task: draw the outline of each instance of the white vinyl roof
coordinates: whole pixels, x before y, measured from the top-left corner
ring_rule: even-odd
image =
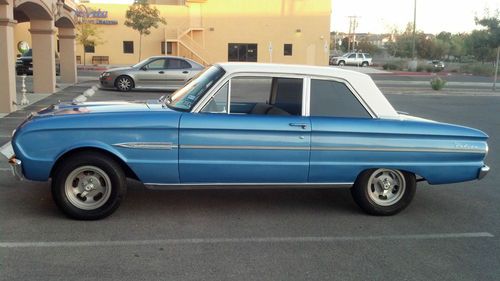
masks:
[[[399,115],[368,75],[358,72],[331,67],[301,65],[281,64],[255,63],[241,62],[231,62],[227,63],[218,63],[228,74],[239,73],[265,73],[288,74],[310,76],[330,77],[336,79],[346,80],[351,86],[366,103],[378,118],[399,118]]]

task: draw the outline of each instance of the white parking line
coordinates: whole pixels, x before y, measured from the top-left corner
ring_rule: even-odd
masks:
[[[385,240],[425,240],[448,239],[483,238],[491,238],[496,237],[492,234],[487,232],[479,232],[475,233],[452,233],[430,234],[398,235],[366,236],[337,236],[309,237],[272,237],[238,238],[203,238],[181,239],[142,240],[95,241],[64,241],[42,242],[0,242],[0,248],[47,248],[70,247],[101,247],[134,246],[163,245],[168,244],[172,245],[185,244],[218,244],[241,243],[322,243],[343,242],[362,241]]]
[[[9,168],[0,168],[0,171],[9,171],[10,173],[11,169]]]

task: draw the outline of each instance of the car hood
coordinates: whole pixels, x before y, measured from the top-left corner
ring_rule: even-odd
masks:
[[[163,110],[168,110],[164,105],[157,100],[149,100],[145,101],[117,101],[95,102],[84,102],[62,103],[56,105],[52,105],[36,113],[32,113],[34,117],[54,116],[65,115],[85,114],[102,113],[134,112],[140,111]]]
[[[109,69],[104,72],[108,72],[111,73],[115,72],[119,72],[124,71],[131,70],[134,68],[130,66],[128,67],[122,67]]]

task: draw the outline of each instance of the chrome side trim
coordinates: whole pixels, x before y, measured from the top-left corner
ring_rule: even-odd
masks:
[[[472,149],[450,148],[402,148],[368,147],[311,147],[311,148],[303,146],[241,146],[233,145],[235,146],[217,145],[180,145],[179,148],[182,149],[216,149],[239,150],[299,150],[326,151],[364,151],[387,152],[419,152],[442,153],[454,153],[458,152],[463,153],[485,153],[485,151],[480,149]]]
[[[465,153],[485,153],[485,151],[480,149],[472,149],[450,148],[417,148],[419,147],[411,148],[391,148],[369,147],[312,147],[311,150],[318,151],[369,151],[392,152],[421,152],[444,153],[454,153],[458,152]]]
[[[156,190],[203,190],[226,189],[292,189],[315,188],[350,188],[355,183],[201,183],[179,184],[169,184],[149,183],[144,184],[147,189]]]
[[[478,175],[478,180],[480,180],[486,176],[490,170],[490,167],[486,165],[484,165],[484,166],[480,168]]]
[[[204,145],[180,145],[180,149],[218,149],[239,150],[307,150],[311,149],[307,146],[232,146]]]
[[[169,150],[178,148],[178,146],[173,144],[169,142],[127,142],[125,143],[119,143],[113,144],[113,146],[126,148],[135,149],[144,149],[163,150]]]

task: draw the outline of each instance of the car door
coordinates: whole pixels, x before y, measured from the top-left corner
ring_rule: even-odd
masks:
[[[154,59],[145,65],[139,70],[135,73],[135,79],[136,87],[153,88],[158,88],[165,84],[166,78],[166,66],[167,62],[165,58],[157,58],[159,59]]]
[[[347,58],[345,64],[347,64],[351,65],[356,64],[356,54],[350,54]]]
[[[191,64],[186,61],[182,59],[174,58],[169,58],[165,61],[167,62],[166,66],[167,66],[165,71],[166,77],[165,82],[165,86],[170,89],[175,89],[179,88],[184,85],[188,78],[192,77],[192,68]]]
[[[385,139],[378,134],[379,119],[372,118],[372,116],[359,98],[354,93],[345,82],[318,78],[310,81],[310,117],[312,129],[309,181],[313,183],[333,183],[352,184],[361,171],[370,167],[370,162],[376,160],[382,162],[387,160],[387,155],[377,152],[373,153],[369,150],[375,145],[384,146]]]
[[[187,184],[194,183],[229,184],[262,184],[303,183],[307,182],[309,170],[310,136],[310,118],[302,116],[303,78],[254,77],[246,76],[244,77],[234,77],[223,84],[199,113],[186,113],[181,116],[179,138],[179,172],[181,182]]]

